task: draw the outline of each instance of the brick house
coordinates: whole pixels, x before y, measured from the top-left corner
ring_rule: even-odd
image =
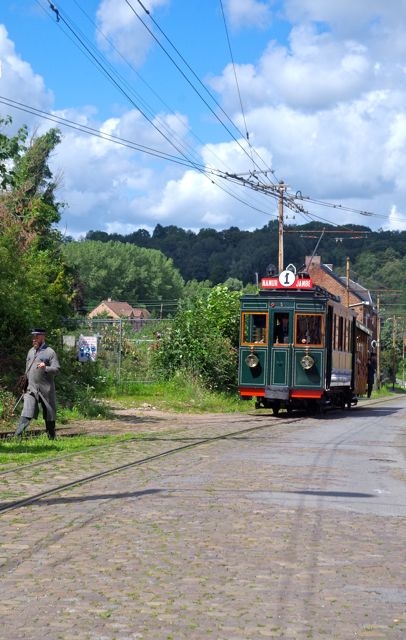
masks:
[[[357,314],[358,321],[372,331],[372,339],[377,339],[377,310],[374,305],[370,292],[364,287],[358,283],[350,279],[347,284],[347,278],[341,277],[334,273],[332,265],[321,263],[321,256],[306,256],[305,261],[306,269],[315,284],[327,289],[331,293],[340,297],[342,303],[347,306],[352,307]]]
[[[103,301],[87,314],[89,318],[95,318],[99,316],[102,316],[110,318],[114,320],[125,319],[129,320],[134,329],[140,329],[145,322],[150,319],[151,315],[147,309],[143,308],[133,308],[128,302],[122,301],[115,301],[110,298]]]

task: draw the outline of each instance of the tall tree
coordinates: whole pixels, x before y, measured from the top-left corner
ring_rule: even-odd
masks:
[[[178,299],[182,294],[184,283],[179,273],[174,267],[171,259],[166,258],[159,250],[141,248],[134,245],[111,241],[106,243],[97,241],[86,240],[67,244],[64,249],[66,259],[72,268],[76,268],[84,287],[85,306],[91,306],[109,297],[114,299],[127,301],[134,305],[138,301],[146,302],[172,299]]]
[[[8,137],[3,131],[0,136],[0,175],[2,188],[0,192],[0,265],[3,276],[0,280],[0,295],[2,302],[0,309],[0,330],[3,336],[1,351],[7,351],[7,359],[14,349],[16,356],[22,344],[25,351],[27,330],[34,324],[43,324],[47,329],[60,324],[60,318],[68,313],[71,294],[71,277],[65,266],[61,253],[62,239],[54,224],[60,220],[59,205],[55,200],[56,185],[48,165],[49,157],[60,140],[59,132],[54,129],[43,135],[34,137],[27,144],[27,131],[24,127],[14,137]],[[3,128],[12,122],[8,119],[0,122]],[[4,353],[0,353],[0,360],[4,361]]]

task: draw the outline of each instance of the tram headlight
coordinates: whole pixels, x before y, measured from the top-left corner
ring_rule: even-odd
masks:
[[[313,358],[308,354],[307,354],[303,356],[303,357],[300,361],[300,363],[303,369],[305,370],[309,370],[313,367],[315,362]]]
[[[245,359],[245,362],[249,368],[255,368],[259,363],[259,359],[254,353],[249,353]]]

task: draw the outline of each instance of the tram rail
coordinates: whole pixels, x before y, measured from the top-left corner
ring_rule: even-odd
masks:
[[[253,416],[256,420],[261,419],[262,424],[235,430],[223,430],[219,433],[206,436],[197,436],[193,437],[189,434],[177,434],[172,437],[166,437],[164,441],[183,441],[182,445],[164,449],[115,466],[103,469],[82,477],[77,477],[72,480],[51,487],[47,487],[42,490],[15,500],[0,500],[0,515],[41,501],[42,499],[73,488],[91,483],[105,477],[123,472],[178,453],[189,449],[193,449],[210,443],[259,431],[276,425],[285,427],[290,424],[297,424],[304,420],[304,416],[297,416],[284,419],[276,419],[272,416],[267,414]],[[48,466],[57,461],[62,461],[66,458],[83,455],[85,450],[71,454],[47,459],[0,472],[0,476],[14,472],[17,478],[23,471],[28,471],[35,466]],[[116,449],[118,445],[139,443],[143,440],[137,437],[119,442],[109,447]],[[154,437],[148,440],[154,444],[162,443],[162,438]],[[218,422],[206,423],[206,429],[211,426],[218,426]],[[92,446],[92,452],[97,453]],[[184,443],[186,438],[190,441]],[[262,423],[265,418],[267,423]]]
[[[73,488],[94,482],[101,478],[128,470],[178,453],[214,442],[251,433],[270,428],[275,429],[275,437],[289,425],[298,425],[311,416],[307,414],[281,415],[277,418],[269,412],[226,415],[229,419],[225,424],[225,416],[218,416],[217,420],[207,420],[197,427],[185,427],[173,434],[168,433],[162,436],[154,434],[124,439],[108,445],[104,444],[58,456],[52,457],[0,471],[0,478],[3,477],[8,495],[5,499],[0,492],[0,515],[40,501],[44,498]],[[86,457],[86,465],[100,466],[104,462],[96,455],[108,452],[110,457],[126,455],[128,459],[135,452],[131,451],[123,453],[122,448],[127,449],[133,445],[147,445],[155,446],[154,452],[147,452],[134,459],[112,466],[103,468],[83,477],[76,477],[66,482],[50,487],[50,481],[47,476],[43,483],[44,489],[17,499],[9,496],[14,492],[7,490],[14,479],[15,487],[21,487],[21,475],[25,486],[29,485],[29,475],[34,468],[43,467],[45,475],[50,471],[62,473],[56,467],[71,459],[77,458],[79,465],[81,456]],[[238,429],[230,429],[230,418],[233,425],[249,421],[255,425]],[[181,446],[157,449],[156,448],[167,442],[183,442]],[[368,401],[368,407],[386,402],[389,398],[383,398]],[[335,414],[345,416],[342,410],[329,410]],[[358,411],[367,408],[364,404],[351,411]],[[204,433],[195,433],[200,428]],[[35,484],[40,481],[36,477]]]

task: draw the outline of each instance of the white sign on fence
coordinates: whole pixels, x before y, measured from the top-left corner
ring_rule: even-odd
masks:
[[[97,357],[97,336],[86,336],[80,335],[78,343],[78,360],[81,362],[95,361]]]

